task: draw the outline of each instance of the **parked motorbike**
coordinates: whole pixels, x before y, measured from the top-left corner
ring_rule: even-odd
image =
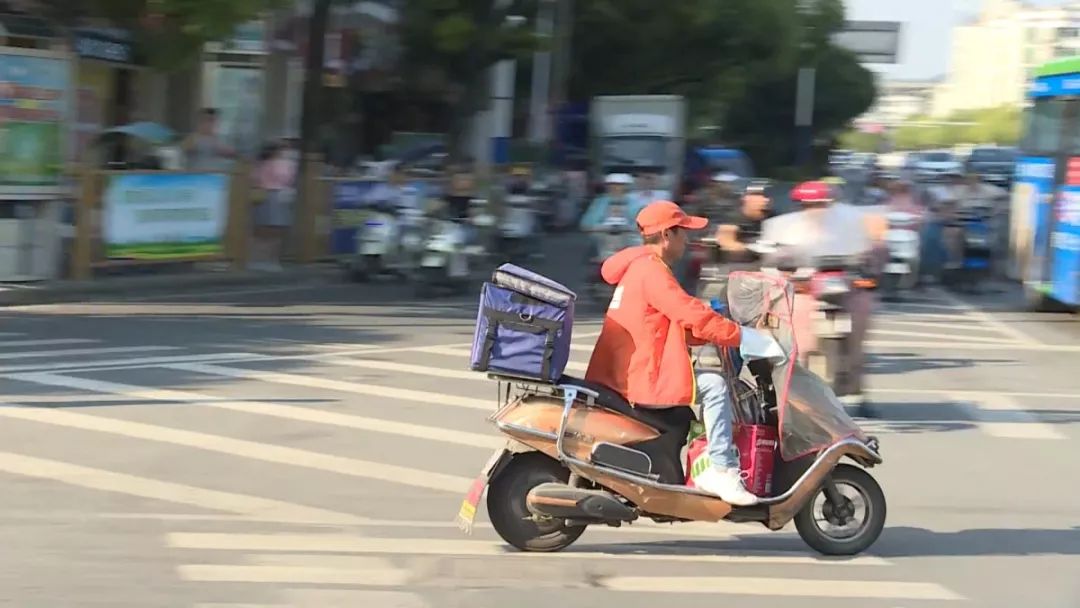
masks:
[[[509,441],[496,450],[471,487],[459,511],[458,524],[470,531],[481,499],[486,489],[488,515],[498,536],[523,551],[552,552],[571,546],[590,525],[622,526],[644,517],[659,522],[712,521],[755,522],[777,531],[793,520],[802,539],[821,554],[854,555],[873,545],[885,525],[886,501],[880,486],[865,469],[881,463],[877,439],[866,435],[846,413],[830,389],[799,364],[792,320],[793,286],[782,278],[756,273],[735,273],[728,284],[728,309],[735,322],[768,330],[784,350],[782,358],[753,360],[747,365],[753,382],[744,382],[742,394],[756,400],[759,413],[754,420],[736,419],[736,439],[748,437],[761,458],[744,470],[748,486],[761,497],[760,504],[738,508],[691,485],[681,455],[694,413],[687,407],[654,410],[635,408],[608,388],[564,375],[557,384],[522,384],[520,378],[492,377],[508,386],[505,400],[490,418]]]
[[[358,235],[357,253],[352,260],[350,271],[355,281],[366,281],[379,275],[392,274],[405,277],[413,266],[422,242],[422,227],[423,215],[421,211],[408,206],[399,207],[391,202],[381,202],[374,207],[372,214],[364,223]]]
[[[522,263],[530,257],[534,245],[533,240],[536,236],[536,222],[534,206],[535,202],[531,196],[518,194],[508,195],[506,199],[499,231],[500,238],[499,249],[502,258],[506,261],[518,264]]]
[[[887,214],[888,228],[885,239],[889,252],[889,260],[886,264],[881,279],[881,291],[884,299],[896,299],[902,291],[915,288],[918,283],[921,242],[918,226],[920,219],[916,214],[896,211]]]
[[[431,221],[424,243],[417,279],[417,291],[419,296],[426,296],[438,288],[446,288],[457,293],[466,289],[469,276],[468,255],[465,250],[467,241],[466,229],[461,224],[447,219],[436,219]]]

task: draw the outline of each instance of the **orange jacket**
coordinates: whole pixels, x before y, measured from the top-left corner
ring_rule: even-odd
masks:
[[[624,249],[611,257],[602,265],[601,274],[606,282],[617,286],[606,314],[602,330],[592,354],[585,379],[607,386],[623,395],[635,406],[646,408],[661,408],[694,403],[696,389],[688,345],[716,344],[737,347],[740,342],[740,327],[712,310],[701,301],[687,294],[677,282],[668,266],[646,245]]]

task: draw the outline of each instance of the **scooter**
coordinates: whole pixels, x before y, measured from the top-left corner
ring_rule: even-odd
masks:
[[[918,226],[920,219],[916,214],[895,211],[887,214],[888,229],[886,233],[886,242],[889,252],[889,261],[885,266],[881,281],[881,291],[884,299],[896,299],[901,291],[915,288],[918,282],[920,261],[920,235]]]
[[[429,295],[437,288],[447,288],[454,292],[461,292],[466,288],[469,275],[468,255],[465,250],[467,237],[464,227],[453,221],[446,219],[432,219],[423,247],[417,279],[417,295],[423,297]]]
[[[506,397],[490,419],[508,440],[505,447],[498,447],[470,488],[457,516],[458,525],[468,533],[486,489],[488,515],[498,536],[522,551],[549,552],[566,549],[591,525],[622,526],[644,517],[659,522],[722,521],[760,524],[777,531],[793,520],[802,539],[816,551],[829,555],[855,555],[872,546],[885,525],[886,501],[880,486],[865,469],[882,463],[877,439],[865,434],[846,413],[828,387],[797,363],[798,352],[791,324],[792,289],[788,281],[758,273],[734,273],[729,282],[728,310],[735,322],[769,331],[784,350],[782,358],[753,360],[747,366],[748,380],[740,380],[759,401],[761,419],[737,421],[736,439],[749,436],[762,458],[743,470],[749,488],[760,496],[760,504],[739,508],[694,487],[688,480],[681,456],[694,415],[690,408],[648,409],[633,407],[614,390],[566,375],[554,384],[522,383],[521,379],[491,376],[508,387]],[[778,456],[766,467],[769,454]]]
[[[848,354],[851,348],[853,324],[847,303],[851,295],[858,290],[872,290],[877,288],[878,280],[865,271],[865,265],[861,255],[812,256],[803,260],[807,264],[801,265],[791,258],[784,259],[775,243],[760,242],[751,245],[750,249],[763,255],[766,259],[762,269],[768,275],[785,277],[792,285],[795,293],[794,300],[795,329],[800,352],[800,363],[825,380],[836,395],[847,396],[851,394],[849,378]]]
[[[973,292],[977,286],[992,275],[992,252],[994,240],[990,219],[992,211],[990,205],[980,202],[961,206],[956,213],[962,226],[963,236],[962,261],[960,267],[946,271],[946,284],[962,291]]]
[[[362,282],[379,275],[389,272],[400,272],[401,268],[396,257],[401,229],[394,204],[387,202],[379,202],[372,209],[372,213],[365,221],[358,235],[357,251],[350,266],[350,271],[354,280]]]
[[[536,222],[534,210],[535,201],[531,196],[518,194],[507,196],[499,232],[500,236],[499,250],[504,260],[513,263],[521,263],[531,256]]]

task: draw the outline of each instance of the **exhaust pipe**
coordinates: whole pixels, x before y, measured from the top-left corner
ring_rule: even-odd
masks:
[[[613,495],[606,491],[575,488],[559,483],[545,483],[533,488],[526,497],[526,506],[533,515],[561,519],[581,520],[606,523],[611,522],[632,522],[639,516],[634,508],[620,501]]]

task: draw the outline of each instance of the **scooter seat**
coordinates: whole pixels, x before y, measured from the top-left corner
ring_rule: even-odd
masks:
[[[564,375],[559,379],[559,384],[575,386],[593,391],[598,394],[597,405],[606,409],[616,412],[643,423],[663,433],[678,432],[685,428],[689,420],[694,418],[693,410],[687,406],[674,406],[662,408],[652,408],[634,407],[619,393],[603,385],[582,379]]]

